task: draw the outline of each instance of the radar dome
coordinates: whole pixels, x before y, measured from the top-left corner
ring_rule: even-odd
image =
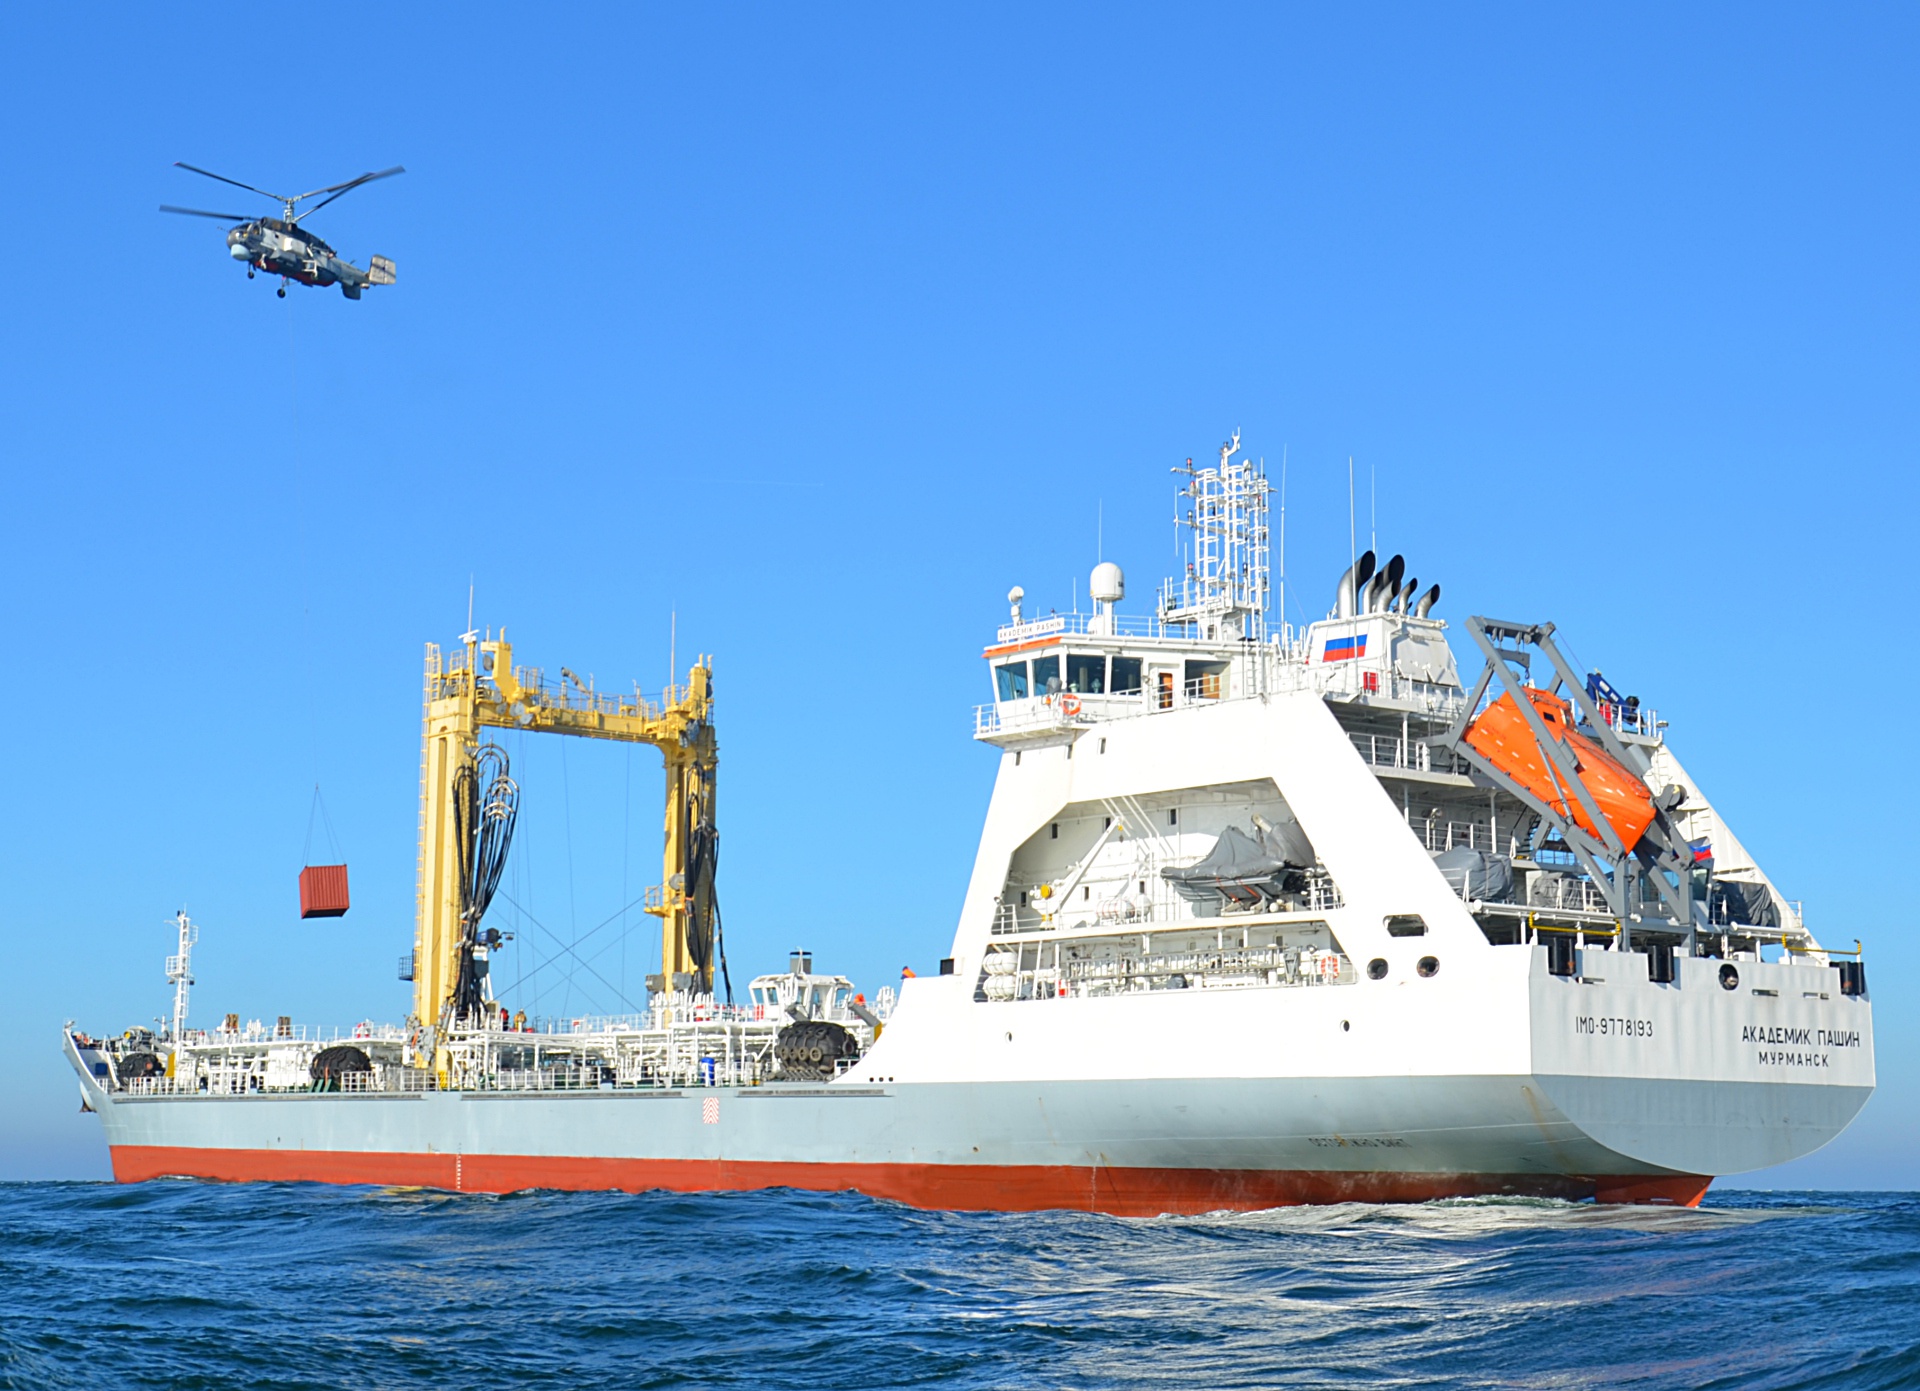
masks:
[[[1102,562],[1093,570],[1090,585],[1090,597],[1096,601],[1107,603],[1117,602],[1124,598],[1124,577],[1121,568],[1113,562]]]

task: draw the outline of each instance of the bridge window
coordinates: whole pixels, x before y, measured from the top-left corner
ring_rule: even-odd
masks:
[[[1084,654],[1069,654],[1066,659],[1067,670],[1066,687],[1069,692],[1080,694],[1105,694],[1105,660],[1103,656]]]
[[[1142,660],[1136,657],[1116,656],[1111,659],[1110,692],[1116,694],[1137,694],[1141,691]]]
[[[1060,690],[1060,659],[1057,654],[1034,659],[1032,663],[1033,687],[1036,693],[1053,694]]]
[[[996,671],[998,698],[1003,701],[1023,699],[1028,696],[1029,691],[1027,662],[1021,661],[998,667]]]

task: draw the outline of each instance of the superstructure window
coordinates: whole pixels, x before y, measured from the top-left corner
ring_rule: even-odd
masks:
[[[1067,654],[1066,690],[1078,694],[1104,694],[1106,689],[1105,672],[1106,662],[1104,656],[1084,654]]]
[[[1185,664],[1185,693],[1189,699],[1208,700],[1217,700],[1222,697],[1227,663],[1188,660]]]
[[[1142,661],[1136,657],[1114,656],[1111,660],[1109,691],[1114,694],[1137,694],[1141,691]]]
[[[1034,659],[1032,663],[1032,673],[1033,687],[1037,693],[1054,694],[1060,690],[1060,659],[1057,654]]]
[[[1026,661],[999,666],[996,671],[998,698],[1003,701],[1023,699],[1029,695],[1028,669]]]

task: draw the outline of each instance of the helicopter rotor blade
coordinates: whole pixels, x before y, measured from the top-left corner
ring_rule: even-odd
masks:
[[[176,161],[175,166],[261,195],[283,203],[290,201],[280,195],[269,192],[182,162]]]
[[[331,195],[300,214],[300,218],[304,218],[335,200],[346,192],[370,182],[406,172],[404,166],[396,166],[383,171],[368,173],[342,184],[300,195],[294,201],[326,193]]]
[[[228,222],[243,223],[256,220],[254,215],[226,214],[210,211],[186,208],[169,205],[160,205],[159,210],[168,213],[206,217]]]

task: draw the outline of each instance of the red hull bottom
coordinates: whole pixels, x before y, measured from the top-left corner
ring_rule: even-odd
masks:
[[[1577,1178],[1540,1175],[1441,1174],[972,1165],[834,1164],[727,1161],[118,1146],[110,1150],[115,1179],[123,1184],[164,1177],[425,1187],[488,1194],[534,1189],[593,1191],[736,1191],[783,1187],[820,1191],[853,1191],[926,1209],[1009,1211],[1076,1209],[1129,1217],[1351,1202],[1410,1202],[1497,1194],[1697,1207],[1712,1179],[1698,1176]]]

